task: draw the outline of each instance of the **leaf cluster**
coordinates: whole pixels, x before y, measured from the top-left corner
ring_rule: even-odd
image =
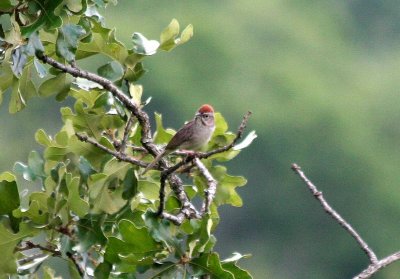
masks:
[[[63,71],[44,64],[42,57],[46,55],[59,62],[77,68],[77,62],[93,55],[101,55],[109,58],[108,62],[98,68],[97,73],[118,87],[138,107],[143,108],[150,100],[142,101],[142,87],[135,82],[144,74],[143,59],[160,51],[168,51],[188,41],[194,33],[190,24],[180,33],[179,23],[175,19],[162,31],[159,41],[149,40],[140,33],[133,33],[131,49],[116,39],[115,30],[107,28],[98,10],[105,7],[109,0],[19,1],[7,0],[0,3],[0,36],[2,59],[0,66],[0,98],[10,88],[11,94],[9,110],[12,114],[26,107],[28,99],[34,96],[55,96],[60,102],[69,96],[75,100],[73,107],[61,108],[63,126],[53,137],[40,128],[34,138],[44,149],[43,154],[32,150],[26,163],[16,163],[13,172],[0,173],[0,249],[5,260],[0,262],[0,278],[7,276],[35,274],[39,269],[49,278],[54,278],[55,272],[45,264],[50,256],[61,257],[69,267],[71,279],[88,275],[97,278],[134,278],[138,274],[144,274],[150,278],[196,278],[206,275],[216,278],[252,278],[249,273],[236,265],[237,261],[247,256],[238,253],[223,261],[213,249],[217,239],[212,235],[219,221],[218,206],[225,204],[241,207],[242,201],[235,188],[246,184],[244,177],[229,175],[226,168],[213,162],[231,160],[255,138],[253,134],[234,149],[203,159],[203,163],[218,182],[217,193],[208,213],[200,219],[186,219],[179,227],[156,215],[159,204],[160,172],[152,171],[146,176],[140,174],[141,166],[119,160],[109,152],[77,139],[76,133],[83,133],[113,152],[119,151],[119,142],[126,144],[125,153],[138,160],[149,161],[153,159],[143,146],[143,128],[135,118],[127,130],[130,110],[105,88],[84,78],[78,78]],[[184,190],[190,200],[202,199],[208,184],[196,168],[192,168],[185,180]],[[217,128],[207,148],[212,149],[226,145],[235,139],[235,134],[228,131],[228,124],[218,112],[216,118]],[[161,115],[156,115],[156,130],[152,140],[158,144],[166,144],[175,131],[163,127]],[[182,205],[175,193],[168,188],[165,194],[165,211],[173,213],[179,211]],[[15,173],[38,188],[35,190],[19,190]],[[172,163],[181,160],[181,156],[176,154],[167,159]],[[25,252],[34,249],[35,254]]]

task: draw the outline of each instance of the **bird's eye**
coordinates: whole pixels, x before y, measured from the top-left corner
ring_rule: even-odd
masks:
[[[206,114],[202,116],[205,118],[208,118],[209,116],[210,115]]]

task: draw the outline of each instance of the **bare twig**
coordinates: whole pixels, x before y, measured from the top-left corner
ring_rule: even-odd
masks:
[[[381,269],[394,262],[400,260],[400,251],[397,252],[382,259],[375,263],[370,264],[367,269],[366,269],[359,274],[352,278],[355,279],[364,279],[369,278],[376,273]]]
[[[253,112],[249,111],[243,116],[243,118],[239,127],[238,128],[236,135],[236,136],[232,142],[228,145],[212,150],[206,153],[202,154],[199,155],[198,158],[203,159],[203,158],[207,158],[218,153],[221,153],[229,150],[234,147],[238,140],[242,137],[244,130],[246,127],[248,120],[252,113]]]
[[[379,271],[379,270],[396,261],[400,260],[400,251],[394,253],[380,260],[378,260],[377,256],[373,251],[362,238],[348,222],[343,219],[328,203],[324,198],[322,192],[318,190],[316,186],[306,177],[304,173],[301,169],[297,164],[292,164],[292,169],[305,183],[313,195],[320,203],[324,210],[344,228],[358,243],[363,251],[366,253],[370,261],[370,265],[364,270],[359,274],[352,278],[355,279],[364,279],[369,278]]]
[[[99,143],[86,135],[80,133],[76,133],[76,137],[77,136],[79,140],[90,143],[91,144],[108,153],[112,155],[119,160],[143,167],[147,166],[147,163],[144,162],[131,157],[126,155],[126,154],[113,150],[112,150],[105,146]]]
[[[296,163],[292,164],[292,169],[305,183],[313,195],[320,203],[324,210],[334,219],[357,241],[361,248],[368,256],[372,264],[376,264],[378,261],[377,257],[373,251],[352,226],[338,213],[330,206],[323,196],[322,192],[318,190],[316,186],[306,177],[304,173]]]
[[[83,277],[85,273],[85,269],[81,267],[76,256],[77,255],[72,254],[71,252],[67,252],[66,254],[68,258],[72,261],[76,268],[80,276]]]
[[[155,156],[154,144],[152,144],[150,123],[148,115],[143,111],[121,90],[116,86],[109,80],[93,73],[81,69],[76,66],[74,67],[67,65],[61,63],[48,56],[41,53],[36,53],[37,57],[42,61],[60,70],[70,74],[75,77],[83,78],[94,82],[100,85],[105,89],[109,91],[112,95],[123,103],[127,109],[131,111],[133,115],[137,118],[139,122],[142,127],[141,131],[142,135],[141,140],[142,144]]]
[[[199,170],[206,180],[207,181],[208,189],[204,190],[205,194],[205,198],[202,206],[201,213],[203,215],[209,212],[209,209],[212,202],[215,196],[216,192],[217,185],[217,181],[214,179],[209,171],[200,160],[201,159],[195,158],[194,161]]]
[[[126,124],[124,131],[124,133],[122,141],[120,142],[119,151],[120,153],[124,153],[127,145],[127,143],[132,126],[134,122],[135,118],[133,114],[131,114]]]
[[[15,250],[18,251],[24,251],[34,249],[39,249],[50,253],[54,256],[60,257],[61,256],[61,252],[52,248],[47,246],[43,246],[39,244],[36,244],[30,241],[26,241],[24,242],[25,246],[21,247],[16,247]]]

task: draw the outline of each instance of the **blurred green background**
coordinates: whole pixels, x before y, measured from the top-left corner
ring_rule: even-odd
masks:
[[[147,111],[163,112],[165,124],[176,129],[193,116],[195,110],[203,103],[210,103],[225,116],[234,132],[247,109],[254,111],[246,132],[255,129],[259,136],[253,144],[228,165],[233,174],[241,174],[248,178],[248,186],[238,189],[244,200],[243,208],[221,207],[221,223],[216,232],[218,240],[217,249],[224,258],[234,252],[251,253],[253,257],[240,263],[257,278],[295,279],[300,278],[350,278],[368,266],[368,259],[350,236],[322,210],[303,184],[290,169],[291,162],[297,162],[310,178],[324,193],[328,200],[359,232],[381,258],[400,249],[400,172],[400,124],[400,7],[398,1],[353,0],[349,1],[276,0],[264,1],[148,1],[120,0],[118,5],[105,10],[107,26],[116,26],[118,38],[129,45],[132,32],[138,31],[155,40],[172,18],[177,18],[183,27],[190,23],[194,24],[195,34],[191,42],[169,53],[162,53],[145,60],[145,66],[149,71],[140,82],[144,87],[144,94],[154,97]],[[34,132],[41,127],[54,134],[61,125],[58,103],[51,99],[32,99],[25,110],[15,115],[8,115],[6,99],[0,109],[0,148],[0,171],[12,169],[14,161],[26,161],[29,150],[41,148],[34,142]],[[399,278],[400,262],[383,269],[376,278]]]

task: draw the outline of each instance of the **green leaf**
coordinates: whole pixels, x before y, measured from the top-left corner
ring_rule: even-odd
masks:
[[[47,266],[44,266],[43,269],[43,279],[58,279],[55,277],[56,275],[55,271],[51,268]]]
[[[103,232],[103,227],[104,220],[103,220],[105,216],[101,215],[86,215],[86,217],[79,220],[77,224],[77,237],[78,235],[80,245],[77,247],[79,252],[84,252],[92,246],[96,244],[105,245],[107,240]]]
[[[81,59],[89,56],[101,53],[123,64],[128,55],[128,51],[124,44],[118,41],[115,37],[115,29],[110,29],[104,28],[101,24],[94,20],[91,20],[92,28],[92,37],[90,42],[80,42],[76,56],[77,59]]]
[[[36,89],[32,80],[32,62],[30,62],[25,65],[19,78],[14,77],[12,85],[12,90],[11,99],[9,105],[9,112],[14,113],[19,111],[23,109],[26,105],[27,100],[31,98],[32,96],[36,95]]]
[[[59,73],[58,75],[47,80],[42,83],[39,88],[39,95],[43,97],[46,97],[57,94],[57,100],[60,101],[64,100],[68,94],[70,90],[71,84],[74,78],[70,75],[65,73]]]
[[[78,169],[83,181],[86,183],[88,178],[91,174],[95,173],[95,171],[88,160],[82,156],[80,156],[79,159]]]
[[[160,44],[158,41],[154,40],[149,40],[144,36],[141,33],[135,32],[132,37],[133,45],[133,50],[135,53],[143,55],[148,56],[155,54]]]
[[[0,11],[3,12],[7,12],[9,11],[18,4],[18,1],[16,0],[2,0],[0,3]]]
[[[86,0],[66,0],[66,6],[69,10],[75,14],[80,14],[84,13],[87,7]]]
[[[55,12],[59,5],[63,3],[63,0],[51,0],[46,2],[45,6],[41,5],[40,7],[41,13],[38,19],[30,25],[24,26],[21,27],[21,34],[26,38],[43,27],[46,30],[51,30],[59,27],[62,25],[62,21],[61,17],[55,14]]]
[[[5,172],[0,174],[0,215],[8,215],[11,217],[13,210],[19,207],[20,203],[19,194],[15,176],[9,172]]]
[[[226,168],[222,166],[217,166],[212,168],[211,172],[214,178],[218,181],[218,185],[216,195],[213,202],[217,205],[228,204],[239,207],[242,206],[242,200],[238,194],[235,189],[237,187],[244,186],[247,182],[245,178],[241,176],[231,176],[226,173]],[[195,184],[202,190],[207,187],[206,181],[201,177],[195,177]]]
[[[198,258],[193,259],[190,263],[191,267],[192,266],[196,276],[206,275],[206,274],[211,276],[211,278],[226,279],[235,279],[234,274],[227,270],[222,268],[218,253],[213,253],[204,253]]]
[[[29,209],[25,210],[18,208],[13,211],[13,216],[17,218],[21,218],[25,217],[31,220],[35,223],[39,225],[43,225],[48,223],[49,214],[48,211],[48,201],[49,197],[46,193],[42,192],[35,192],[30,195],[29,200]]]
[[[24,179],[28,181],[33,181],[35,180],[39,177],[43,178],[45,176],[44,169],[44,161],[41,156],[37,151],[31,151],[28,158],[28,165],[24,165],[23,163],[19,162],[17,162],[14,166],[14,171],[23,175]]]
[[[245,270],[237,266],[237,262],[242,259],[250,257],[252,255],[246,254],[248,255],[241,255],[240,253],[234,252],[232,257],[229,258],[222,261],[221,260],[221,265],[223,269],[228,271],[232,273],[233,274],[235,279],[251,279],[253,278],[248,271]]]
[[[21,75],[26,63],[27,63],[27,56],[23,50],[23,48],[21,47],[15,49],[12,54],[12,70],[17,77],[18,77]]]
[[[128,200],[135,196],[137,192],[138,182],[136,175],[133,168],[131,168],[127,171],[126,176],[123,181],[124,189],[122,196],[125,200]]]
[[[19,87],[19,83],[18,79],[14,78],[12,89],[11,97],[9,105],[9,113],[13,114],[21,110],[25,107],[26,104],[24,98],[23,98]]]
[[[154,143],[159,144],[165,144],[169,142],[172,137],[175,133],[175,131],[171,129],[166,129],[163,127],[162,120],[162,115],[158,113],[155,113],[156,129],[156,131],[154,137]]]
[[[134,103],[138,106],[140,106],[142,103],[141,99],[142,97],[143,89],[142,85],[136,85],[131,83],[129,86],[129,92],[131,96]]]
[[[112,266],[110,263],[106,262],[101,262],[96,268],[94,273],[95,277],[95,278],[102,279],[108,279],[111,271],[112,270]]]
[[[139,228],[132,222],[128,220],[124,219],[119,222],[118,226],[121,237],[120,239],[115,237],[109,237],[104,257],[107,261],[111,263],[115,263],[119,262],[125,258],[119,256],[126,256],[130,255],[135,257],[138,261],[149,256],[153,255],[159,251],[160,247],[158,243],[151,237],[149,232],[147,228]],[[128,258],[131,262],[132,257]]]
[[[198,255],[196,254],[202,253],[206,253],[210,251],[213,247],[215,244],[216,239],[215,238],[211,233],[213,226],[213,221],[212,219],[207,217],[200,220],[200,226],[196,228],[196,232],[189,236],[187,241],[189,246],[193,245],[193,251],[191,251],[191,256]]]
[[[159,187],[160,189],[159,183],[156,183],[145,180],[138,180],[138,190],[143,196],[146,199],[153,202],[159,198]]]
[[[35,138],[36,142],[46,147],[51,145],[51,140],[49,136],[47,135],[43,129],[39,129],[35,134]]]
[[[115,190],[110,189],[108,180],[109,178],[107,174],[101,173],[90,175],[88,182],[89,194],[91,200],[90,204],[92,204],[91,213],[100,213],[104,212],[109,214],[113,214],[119,211],[127,202],[127,201],[122,198],[123,188],[119,187]]]
[[[175,226],[171,224],[171,222],[160,218],[154,213],[149,211],[144,214],[143,218],[145,222],[146,226],[150,231],[152,238],[158,242],[163,242],[168,249],[170,251],[174,250],[182,253],[180,245],[182,241],[175,236],[177,231]],[[170,248],[173,247],[174,249]]]
[[[72,259],[68,259],[68,263],[69,277],[71,279],[81,279],[82,277],[79,272],[75,263]]]
[[[215,125],[216,127],[213,136],[224,135],[228,129],[228,125],[225,119],[221,114],[222,113],[216,112],[214,116],[215,120]]]
[[[193,35],[193,27],[191,24],[189,25],[183,30],[180,38],[178,37],[180,28],[177,20],[173,19],[170,23],[162,32],[160,36],[160,45],[159,49],[166,51],[169,51],[173,49],[179,45],[183,44],[189,41]]]
[[[183,44],[189,41],[193,36],[193,25],[190,24],[182,31],[181,36],[179,43],[179,44]]]
[[[143,66],[143,63],[140,62],[134,65],[136,66],[133,67],[127,67],[126,71],[123,78],[131,82],[134,82],[140,79],[147,71]]]
[[[121,79],[124,73],[122,66],[118,62],[114,61],[112,61],[98,68],[97,73],[98,71],[98,74],[105,78],[106,78],[114,82]]]
[[[14,252],[16,245],[22,240],[33,236],[37,233],[37,229],[31,228],[28,224],[20,222],[19,233],[14,234],[7,229],[5,227],[1,222],[0,225],[0,250],[2,255],[2,259],[0,262],[0,278],[7,278],[9,277],[6,275],[15,274],[17,270],[16,261],[16,256]]]
[[[48,72],[47,70],[39,60],[35,57],[34,58],[34,65],[37,72],[40,78],[45,78],[43,77],[47,76]]]
[[[78,44],[80,38],[85,35],[85,31],[83,27],[79,25],[73,24],[66,24],[59,29],[56,45],[56,52],[59,57],[63,57],[69,62],[73,62],[75,59],[75,54]]]
[[[168,26],[163,30],[160,36],[160,49],[167,50],[169,50],[175,47],[175,39],[179,34],[179,29],[180,29],[178,21],[176,19],[172,19],[172,20]]]
[[[9,63],[1,63],[0,66],[0,90],[3,91],[4,91],[9,88],[13,81],[14,76],[12,71],[11,66]]]
[[[69,192],[68,197],[68,202],[70,206],[70,209],[77,215],[82,218],[83,217],[87,214],[89,210],[89,206],[88,202],[82,199],[79,194],[79,177],[75,177],[68,183],[67,181],[67,187]]]

